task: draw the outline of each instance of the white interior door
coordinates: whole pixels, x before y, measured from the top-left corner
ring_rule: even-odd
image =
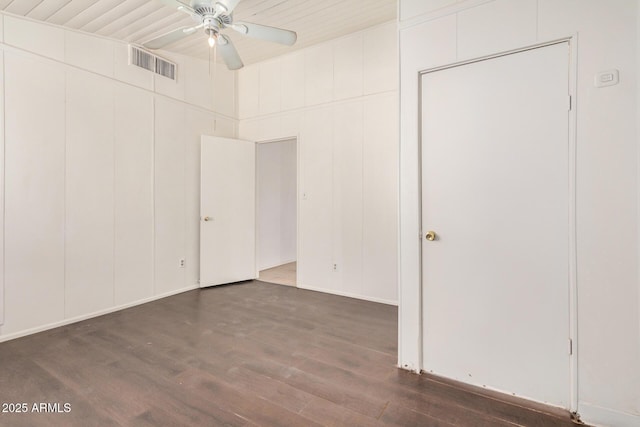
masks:
[[[201,145],[201,207],[200,230],[200,286],[204,287],[252,279],[256,279],[255,174],[255,142],[208,136],[202,136]]]
[[[569,266],[570,222],[568,104],[568,42],[548,46],[424,74],[422,80],[423,367],[426,371],[568,408],[570,392],[569,325]],[[437,238],[432,241],[425,239],[428,230],[435,230]]]

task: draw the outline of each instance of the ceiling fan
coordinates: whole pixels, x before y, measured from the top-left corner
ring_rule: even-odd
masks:
[[[170,6],[189,15],[199,24],[192,27],[184,27],[171,31],[143,44],[144,47],[151,49],[158,49],[194,34],[197,30],[202,28],[207,36],[210,47],[217,45],[223,59],[230,70],[236,70],[242,68],[243,64],[236,49],[229,38],[221,33],[222,29],[230,28],[246,36],[291,46],[297,41],[297,35],[294,31],[246,22],[233,22],[233,10],[241,0],[159,0]]]

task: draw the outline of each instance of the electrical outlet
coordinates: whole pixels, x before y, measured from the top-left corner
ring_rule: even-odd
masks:
[[[180,268],[184,268],[185,266],[185,262],[186,262],[184,258],[181,258],[179,261],[179,266]]]
[[[338,267],[336,263],[334,263],[333,266],[333,271],[338,271]]]

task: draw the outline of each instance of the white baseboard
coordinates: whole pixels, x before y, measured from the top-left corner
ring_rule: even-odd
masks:
[[[300,284],[297,284],[297,287],[301,289],[309,290],[331,294],[341,296],[363,300],[395,306],[399,305],[397,301],[384,299],[362,295],[355,294],[347,292],[343,292],[335,290],[315,287],[308,286]]]
[[[28,329],[0,336],[0,342],[3,342],[33,334],[56,328],[103,315],[118,311],[164,298],[192,290],[198,289],[198,285],[194,285],[172,291],[139,300],[133,302],[120,305],[101,310],[95,312],[74,317]]]
[[[635,427],[640,426],[640,414],[635,414],[620,412],[607,408],[599,407],[599,406],[586,403],[578,403],[578,413],[580,414],[581,420],[590,425],[601,427]]]

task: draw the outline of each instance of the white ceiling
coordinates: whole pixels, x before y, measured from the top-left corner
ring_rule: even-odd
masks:
[[[395,20],[397,11],[397,0],[241,0],[234,12],[234,20],[251,22],[293,30],[298,33],[298,41],[292,48],[245,37],[231,30],[224,32],[230,36],[245,64],[249,64],[344,35],[381,23]],[[129,42],[140,44],[178,27],[194,25],[194,21],[187,15],[165,5],[159,0],[0,0],[0,10],[22,16]],[[204,32],[198,32],[186,39],[166,47],[166,50],[206,59],[210,53]]]

